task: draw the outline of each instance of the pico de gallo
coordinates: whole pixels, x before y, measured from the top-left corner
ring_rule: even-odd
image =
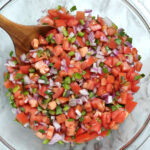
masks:
[[[16,115],[16,121],[26,127],[28,126],[35,131],[36,136],[43,140],[43,144],[53,144],[57,142],[61,144],[65,142],[72,143],[83,143],[96,138],[100,139],[110,134],[111,130],[117,130],[120,124],[124,122],[130,112],[131,113],[138,103],[134,101],[133,95],[140,89],[138,83],[145,75],[139,73],[142,67],[142,63],[140,62],[141,56],[138,54],[137,49],[132,46],[132,38],[128,36],[122,28],[118,28],[109,18],[105,18],[92,16],[92,10],[78,11],[75,5],[69,11],[65,8],[59,5],[57,9],[49,9],[47,15],[39,20],[40,24],[53,26],[55,28],[49,31],[48,31],[46,35],[39,35],[39,38],[35,38],[31,42],[32,49],[27,53],[21,55],[20,59],[22,63],[19,63],[13,55],[13,52],[10,53],[10,58],[5,64],[8,71],[4,73],[4,86],[9,90],[6,94],[9,98],[10,103]],[[76,11],[76,15],[71,15],[72,11]]]

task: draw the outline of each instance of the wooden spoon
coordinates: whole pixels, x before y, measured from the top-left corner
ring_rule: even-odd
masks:
[[[16,56],[17,56],[17,60],[20,60],[20,56],[21,54],[26,53],[31,49],[31,43],[32,39],[37,38],[38,38],[39,34],[41,34],[43,35],[50,30],[54,28],[54,27],[46,25],[40,25],[34,26],[36,25],[31,26],[23,25],[15,23],[7,19],[7,18],[0,14],[0,27],[4,29],[10,36],[14,44],[15,48]]]

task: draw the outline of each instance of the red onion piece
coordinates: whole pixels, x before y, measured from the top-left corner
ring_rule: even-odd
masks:
[[[94,32],[90,32],[88,36],[88,41],[89,39],[90,43],[94,43],[95,41],[95,37]]]
[[[27,55],[23,54],[20,56],[20,59],[23,63],[26,59],[26,56]]]
[[[105,36],[101,36],[100,39],[100,41],[104,42],[108,42],[110,40]]]
[[[117,49],[114,49],[113,52],[116,56],[120,53],[119,52]]]
[[[57,133],[55,133],[51,140],[48,144],[52,145],[56,143],[61,140],[62,142],[64,139],[64,135],[61,135]]]
[[[76,99],[70,99],[69,104],[69,105],[73,107],[77,105]]]
[[[112,96],[109,95],[105,100],[106,105],[107,104],[111,104],[113,101],[113,100]]]
[[[75,55],[75,60],[81,60],[82,58],[79,52],[76,52]]]
[[[128,46],[130,48],[132,48],[132,46],[130,42],[126,41],[124,44]]]
[[[92,13],[92,10],[85,10],[85,13]]]
[[[55,120],[54,122],[53,120],[53,126],[54,126],[56,131],[59,131],[61,127],[59,123]]]
[[[106,17],[103,19],[107,26],[110,27],[112,26],[112,21],[107,17]]]
[[[80,94],[84,96],[88,96],[89,95],[88,90],[84,89],[82,89],[81,91],[80,89]]]

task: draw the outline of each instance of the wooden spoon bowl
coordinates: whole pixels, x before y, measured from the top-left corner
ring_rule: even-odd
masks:
[[[17,60],[20,60],[20,55],[24,53],[27,53],[31,48],[31,43],[32,39],[37,38],[41,33],[41,35],[45,35],[48,31],[54,28],[54,27],[46,25],[34,25],[30,26],[18,24],[11,21],[2,15],[0,13],[0,27],[4,29],[10,36],[14,44]]]

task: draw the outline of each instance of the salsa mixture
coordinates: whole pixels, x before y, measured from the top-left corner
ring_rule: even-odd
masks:
[[[25,127],[29,127],[35,131],[36,136],[43,140],[43,144],[53,144],[57,142],[61,144],[65,142],[72,143],[81,143],[89,141],[96,138],[101,139],[110,134],[111,130],[117,130],[120,124],[124,122],[130,112],[131,113],[137,104],[137,102],[133,101],[133,96],[139,89],[138,83],[145,75],[139,73],[142,67],[142,63],[140,62],[141,56],[137,54],[137,49],[132,47],[132,38],[128,36],[122,28],[119,29],[109,18],[105,18],[92,16],[92,10],[78,11],[75,5],[69,11],[65,8],[59,5],[58,8],[48,10],[48,15],[40,19],[40,24],[54,26],[54,29],[47,32],[45,36],[39,35],[39,38],[31,41],[32,49],[26,54],[22,54],[20,58],[22,62],[21,64],[18,63],[16,57],[12,56],[13,52],[10,53],[10,57],[6,64],[8,72],[4,73],[4,86],[9,90],[6,94],[9,98],[10,103],[16,115],[16,121],[23,125]],[[70,15],[73,11],[77,11],[75,15]]]

